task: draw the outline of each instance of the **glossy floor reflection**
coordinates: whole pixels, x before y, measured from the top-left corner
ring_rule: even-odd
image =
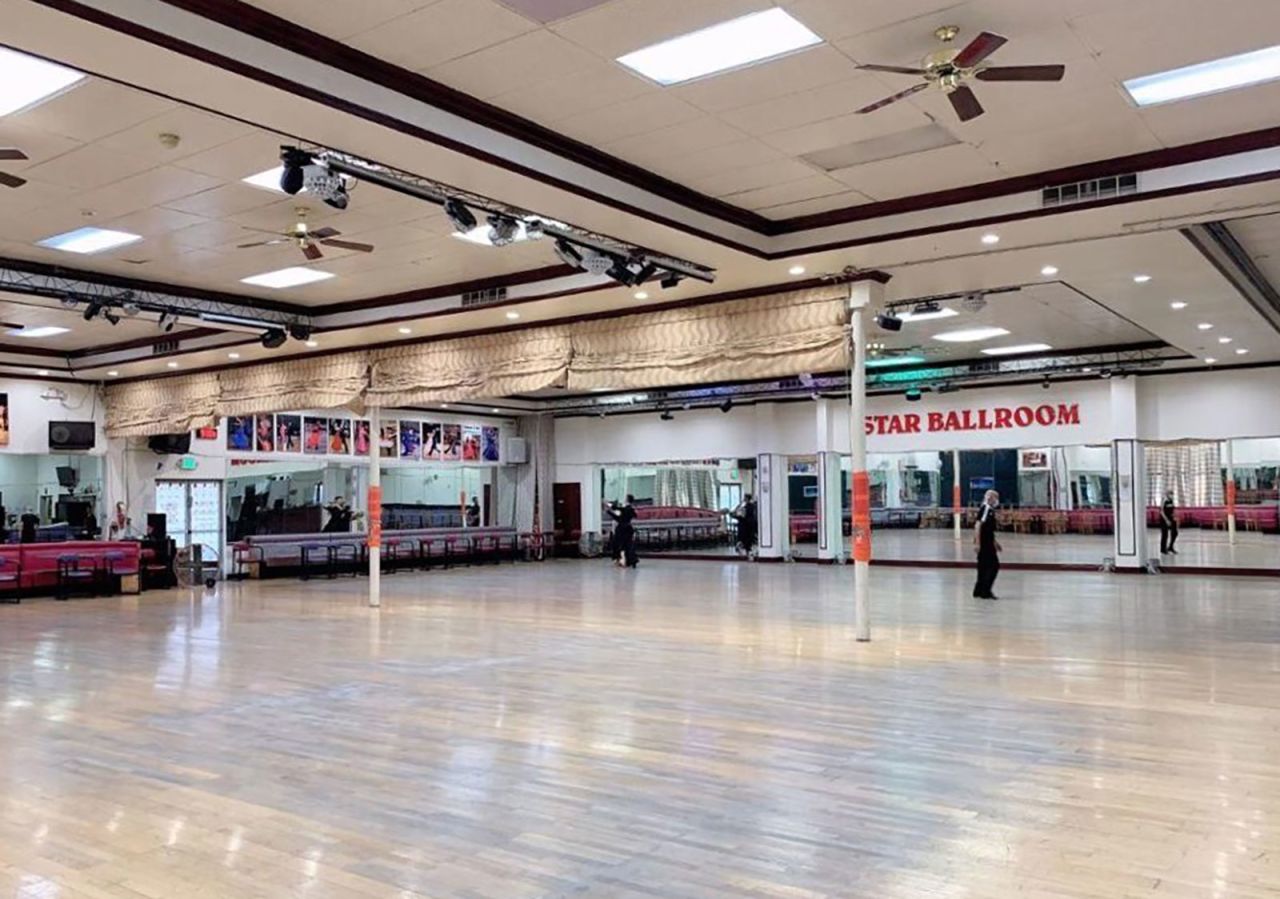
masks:
[[[1280,607],[1271,581],[1005,572],[997,585],[1001,603],[972,601],[967,571],[874,570],[875,642],[853,643],[849,569],[664,561],[621,572],[601,560],[387,576],[385,608],[372,613],[360,601],[364,580],[249,583],[202,592],[0,607],[0,896],[4,899],[252,899],[274,897],[905,897],[1274,897],[1280,880],[1280,769],[1274,744],[1280,721]]]

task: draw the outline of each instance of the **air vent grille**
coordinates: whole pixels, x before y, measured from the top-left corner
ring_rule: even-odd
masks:
[[[1042,193],[1042,206],[1048,207],[1093,201],[1132,194],[1138,191],[1138,174],[1128,174],[1107,177],[1043,188]]]
[[[488,305],[507,300],[507,290],[504,286],[485,290],[467,292],[462,295],[461,304],[463,308]]]
[[[166,354],[176,352],[179,347],[179,341],[176,339],[165,339],[154,343],[151,348],[153,356]]]

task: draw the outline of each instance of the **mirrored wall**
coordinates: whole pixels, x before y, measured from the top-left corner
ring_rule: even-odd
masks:
[[[82,454],[12,454],[0,454],[0,505],[4,509],[3,522],[6,540],[17,541],[26,515],[28,525],[32,525],[31,516],[35,518],[35,527],[48,533],[41,535],[41,539],[65,539],[96,536],[105,515],[101,502],[103,483],[103,461],[101,456]]]
[[[601,473],[602,518],[606,535],[611,532],[610,507],[623,504],[628,495],[634,496],[636,541],[640,551],[654,553],[679,552],[730,556],[743,550],[736,549],[740,521],[745,514],[744,499],[754,492],[754,460],[713,459],[683,462],[670,462],[647,466],[605,467]]]

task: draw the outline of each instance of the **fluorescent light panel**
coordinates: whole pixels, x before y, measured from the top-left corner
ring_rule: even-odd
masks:
[[[952,343],[973,342],[991,339],[998,337],[1007,336],[1010,332],[1005,329],[997,327],[983,327],[942,333],[934,336],[935,340]]]
[[[619,63],[662,85],[673,85],[713,74],[747,66],[820,44],[821,38],[782,9],[776,7],[724,22],[634,51],[616,59]]]
[[[924,357],[917,355],[902,355],[898,356],[894,356],[871,358],[866,361],[866,366],[870,368],[876,368],[905,365],[922,363],[925,361]]]
[[[326,280],[335,276],[331,273],[303,267],[291,267],[248,277],[241,279],[241,283],[276,289],[288,288]]]
[[[0,116],[8,115],[31,107],[72,87],[86,77],[82,73],[12,50],[0,48]]]
[[[20,328],[10,329],[7,333],[15,337],[27,339],[37,339],[54,336],[70,332],[68,328],[56,326],[39,326],[30,328]]]
[[[1137,106],[1150,106],[1244,87],[1280,78],[1280,45],[1140,77],[1124,81],[1124,87]]]
[[[47,238],[38,242],[39,246],[62,251],[80,254],[93,254],[132,244],[142,239],[139,235],[126,232],[90,227],[86,227]]]
[[[934,311],[918,313],[908,311],[896,315],[902,322],[917,322],[947,318],[954,317],[959,314],[955,309],[948,307],[944,307]]]
[[[1019,354],[1045,351],[1053,349],[1049,344],[1042,343],[1027,344],[1001,347],[987,348],[980,351],[984,354],[994,356]]]

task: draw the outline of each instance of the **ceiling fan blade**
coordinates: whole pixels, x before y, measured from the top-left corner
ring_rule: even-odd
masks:
[[[30,158],[22,151],[15,148],[0,148],[0,160],[9,161],[20,161],[27,160]]]
[[[322,258],[323,254],[319,246],[313,243],[307,243],[302,246],[302,251],[305,257],[310,261],[314,261]]]
[[[331,227],[325,227],[308,232],[308,236],[313,239],[325,239],[339,236],[341,232]]]
[[[287,242],[285,239],[281,238],[271,240],[254,242],[240,245],[236,248],[252,248],[256,247],[276,245]]]
[[[22,186],[27,183],[26,179],[7,173],[0,172],[0,185],[11,188],[17,188]]]
[[[1065,72],[1065,65],[1034,65],[1032,66],[1014,66],[992,67],[979,71],[975,77],[984,81],[1003,82],[1018,81],[1041,82],[1055,82],[1063,79]]]
[[[327,246],[367,253],[371,252],[375,249],[373,245],[342,240],[330,239],[324,239],[320,242]]]
[[[925,70],[920,68],[895,66],[874,64],[864,64],[857,67],[862,70],[911,75],[922,76],[926,74]]]
[[[980,103],[969,87],[965,86],[960,86],[948,94],[949,99],[958,116],[963,123],[984,114],[984,110]]]
[[[908,89],[895,94],[857,110],[856,113],[863,114],[872,112],[896,102],[925,89],[930,86],[928,82],[922,82]]]
[[[1007,42],[1007,38],[990,32],[982,32],[962,50],[952,61],[952,65],[958,68],[970,68],[978,64]]]

